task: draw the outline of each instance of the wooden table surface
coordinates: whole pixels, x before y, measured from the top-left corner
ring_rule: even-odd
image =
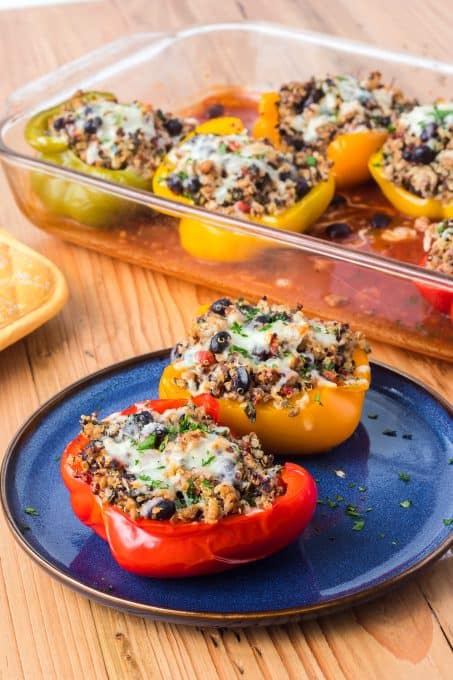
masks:
[[[370,604],[306,623],[244,630],[204,630],[154,622],[121,614],[84,599],[50,579],[19,550],[0,518],[0,672],[5,680],[20,678],[40,679],[167,678],[340,678],[432,679],[452,677],[453,609],[453,559],[450,554],[399,590]],[[121,263],[56,240],[31,226],[17,210],[4,178],[0,176],[0,224],[49,257],[63,270],[70,288],[70,300],[60,315],[24,340],[0,353],[1,452],[23,420],[42,402],[69,383],[94,370],[130,356],[170,345],[182,334],[198,304],[211,299],[212,291]],[[25,82],[128,32],[182,27],[190,24],[220,20],[263,19],[359,39],[367,42],[451,60],[451,32],[452,0],[414,0],[410,3],[387,0],[371,3],[358,0],[278,0],[251,0],[214,2],[209,0],[128,1],[112,0],[0,12],[0,99]],[[373,356],[424,380],[451,400],[453,371],[450,365],[375,343]]]

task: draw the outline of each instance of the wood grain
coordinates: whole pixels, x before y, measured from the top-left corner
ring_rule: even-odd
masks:
[[[447,557],[406,586],[377,601],[340,614],[301,624],[236,631],[180,627],[127,616],[90,602],[54,582],[21,553],[0,518],[0,672],[3,679],[117,679],[240,678],[347,679],[366,678],[431,679],[451,677],[453,632],[453,558]],[[196,306],[212,297],[213,292],[124,264],[58,241],[35,229],[19,214],[4,179],[0,178],[0,224],[53,260],[67,276],[71,299],[59,316],[0,355],[1,451],[30,412],[60,388],[93,370],[124,358],[171,344],[184,331]],[[450,21],[453,8],[452,2],[414,0],[410,4],[385,0],[373,4],[354,0],[331,1],[261,0],[215,3],[210,0],[174,0],[162,2],[112,0],[35,9],[0,12],[1,96],[62,63],[128,32],[179,27],[198,22],[264,19],[355,38],[386,47],[418,52],[433,57],[451,59]],[[427,382],[451,401],[453,392],[452,366],[376,343],[373,355]]]

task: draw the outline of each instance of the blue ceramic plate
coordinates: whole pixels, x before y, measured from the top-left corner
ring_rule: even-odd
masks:
[[[102,416],[142,399],[156,397],[160,374],[168,359],[168,351],[135,358],[100,371],[68,387],[36,411],[16,435],[4,459],[2,471],[2,499],[10,527],[23,549],[53,576],[94,600],[126,611],[171,621],[207,625],[240,625],[281,622],[297,617],[326,612],[377,596],[437,558],[453,544],[452,525],[445,521],[453,518],[453,469],[452,420],[448,405],[427,388],[382,365],[374,364],[372,386],[368,392],[361,425],[349,440],[328,454],[304,458],[303,463],[317,480],[320,501],[312,524],[296,542],[270,558],[220,575],[177,580],[146,579],[125,573],[112,559],[107,544],[78,521],[71,511],[68,494],[60,477],[58,459],[67,442],[78,433],[78,416],[97,410]]]

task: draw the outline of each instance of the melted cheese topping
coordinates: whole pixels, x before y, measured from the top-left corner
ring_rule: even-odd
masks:
[[[401,115],[400,120],[400,125],[405,128],[409,133],[419,137],[426,126],[432,123],[447,129],[453,125],[453,102],[445,102],[434,105],[427,105],[414,107],[411,111]]]
[[[141,429],[138,441],[130,436],[124,426],[127,422],[127,416],[114,414],[106,420],[113,425],[119,425],[119,429],[114,436],[106,436],[101,439],[103,446],[110,457],[115,460],[147,486],[169,489],[172,497],[179,488],[180,490],[185,471],[213,479],[218,483],[234,484],[236,474],[236,463],[240,457],[240,447],[228,438],[230,431],[224,427],[211,426],[209,431],[200,430],[184,432],[176,435],[175,439],[168,441],[162,450],[153,447],[143,448],[143,442],[159,428],[164,419],[146,424]],[[184,415],[185,408],[166,411],[165,420],[173,414]]]

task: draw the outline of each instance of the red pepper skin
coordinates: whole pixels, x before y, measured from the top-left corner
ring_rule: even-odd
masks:
[[[443,313],[451,314],[450,315],[453,322],[453,293],[450,291],[434,287],[428,284],[423,284],[416,281],[416,285],[420,293],[434,308]],[[421,261],[420,266],[426,266],[427,257],[425,256]]]
[[[76,477],[77,470],[68,461],[68,457],[79,453],[88,440],[85,436],[79,434],[67,447],[62,457],[61,468],[63,479],[71,495],[71,502],[74,512],[83,523],[89,526],[108,542],[113,556],[120,566],[131,573],[148,577],[180,578],[224,571],[265,557],[281,549],[296,539],[309,522],[316,508],[317,492],[315,482],[306,470],[292,463],[286,463],[281,475],[286,487],[286,493],[278,498],[270,508],[245,515],[229,516],[213,524],[195,522],[175,524],[169,522],[144,519],[133,520],[118,508],[106,504],[102,505],[92,492],[89,484]],[[158,400],[147,404],[159,412],[184,405],[187,400]],[[213,416],[212,402],[216,401],[207,394],[194,400],[204,401]],[[136,405],[121,413],[132,413],[138,409]]]

